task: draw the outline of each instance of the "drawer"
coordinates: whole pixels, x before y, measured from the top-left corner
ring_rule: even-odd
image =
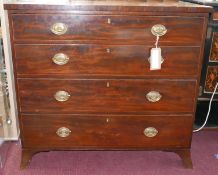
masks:
[[[165,149],[174,148],[185,148],[189,147],[191,138],[193,117],[190,115],[186,115],[180,116],[180,115],[140,116],[116,116],[110,115],[100,116],[87,115],[83,116],[71,115],[22,115],[21,120],[22,128],[23,146],[26,148],[30,147],[53,148],[66,148],[85,149],[86,147],[90,149],[103,148],[111,148],[109,149],[124,148],[128,149],[135,148],[149,149],[167,148]]]
[[[150,71],[150,66],[148,59],[150,56],[150,50],[152,46],[148,47],[140,45],[93,45],[95,44],[63,45],[59,44],[57,45],[14,45],[15,54],[16,68],[18,77],[47,77],[54,76],[52,77],[63,76],[67,77],[84,76],[151,76],[155,75],[159,77],[162,76],[197,76],[198,71],[200,47],[162,47],[162,53],[164,60],[161,71]]]
[[[207,66],[206,70],[207,68],[207,71],[205,73],[206,78],[204,84],[204,93],[213,93],[215,89],[216,85],[218,81],[218,66],[212,65],[214,66]],[[211,96],[210,94],[209,96]]]
[[[115,15],[111,16],[93,15],[76,15],[67,13],[69,14],[14,14],[11,16],[13,28],[13,40],[38,40],[39,42],[43,40],[108,40],[108,42],[115,42],[115,40],[126,41],[130,42],[142,41],[143,43],[151,41],[153,44],[155,41],[155,37],[152,35],[151,30],[152,27],[157,24],[163,24],[167,29],[167,34],[161,37],[161,42],[172,43],[188,43],[193,44],[200,43],[202,39],[202,35],[204,22],[203,18],[198,18],[175,16],[135,16]],[[63,25],[55,28],[65,34],[54,34],[52,28],[57,23],[61,24]]]
[[[151,80],[153,79],[142,80],[108,79],[104,80],[90,79],[89,80],[83,79],[66,80],[54,79],[18,79],[18,93],[20,105],[20,111],[26,113],[56,113],[54,114],[63,113],[143,113],[172,112],[194,112],[196,81],[169,80],[161,79]]]

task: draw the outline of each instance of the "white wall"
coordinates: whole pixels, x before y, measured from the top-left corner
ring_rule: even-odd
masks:
[[[9,96],[10,106],[9,116],[3,116],[4,140],[17,140],[19,136],[18,116],[17,110],[16,97],[15,89],[13,72],[12,59],[12,55],[10,45],[9,27],[8,24],[7,11],[4,11],[3,8],[3,0],[0,0],[0,12],[1,22],[3,41],[3,46],[5,57],[6,69],[9,92]],[[11,125],[8,125],[6,119],[6,118],[11,120]]]

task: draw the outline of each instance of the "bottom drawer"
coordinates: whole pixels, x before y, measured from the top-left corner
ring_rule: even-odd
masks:
[[[190,146],[193,117],[192,115],[151,115],[147,116],[143,115],[129,115],[121,116],[107,115],[103,116],[101,115],[97,116],[89,115],[21,115],[22,131],[23,147],[28,148],[51,148],[82,149],[120,149],[127,148],[132,149],[136,148],[147,149],[181,148],[186,148]]]

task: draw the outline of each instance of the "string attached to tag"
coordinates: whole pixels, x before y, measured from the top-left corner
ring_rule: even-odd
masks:
[[[157,35],[156,37],[155,48],[152,48],[151,51],[149,60],[150,62],[150,70],[160,70],[161,68],[162,58],[161,53],[161,49],[162,48],[158,47],[159,41],[159,36]]]
[[[155,47],[158,48],[159,38],[158,34],[156,37]]]

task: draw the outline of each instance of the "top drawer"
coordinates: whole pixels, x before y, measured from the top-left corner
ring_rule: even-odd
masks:
[[[167,33],[161,37],[161,42],[172,43],[188,43],[193,44],[200,43],[202,39],[202,33],[204,20],[201,18],[181,17],[181,16],[176,17],[166,16],[155,16],[157,17],[149,16],[112,16],[90,15],[57,14],[12,14],[13,38],[16,42],[16,40],[60,40],[109,40],[109,42],[120,41],[126,41],[134,43],[139,42],[143,43],[150,42],[155,42],[155,38],[153,34],[152,36],[151,29],[155,24],[161,24],[165,26],[167,30]],[[58,31],[61,33],[56,34],[52,32],[52,28],[56,23],[61,23],[65,25],[59,28],[56,25],[56,32]]]

